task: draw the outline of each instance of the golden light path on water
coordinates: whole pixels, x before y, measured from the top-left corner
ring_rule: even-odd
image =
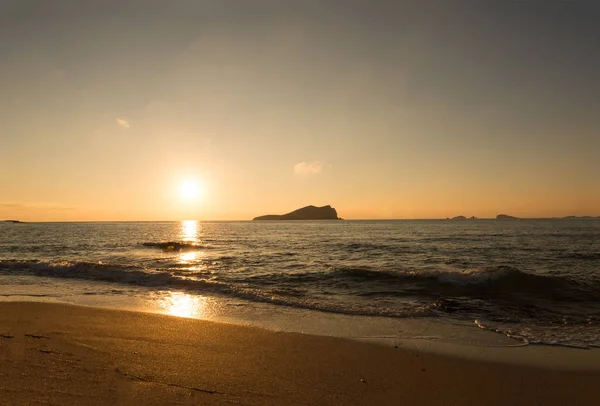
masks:
[[[198,222],[195,220],[183,220],[181,226],[181,237],[183,241],[190,242],[196,242],[198,239]]]
[[[184,252],[179,255],[179,258],[181,262],[186,263],[192,262],[196,260],[198,256],[198,253],[194,251],[190,252]]]
[[[169,292],[167,296],[161,299],[159,305],[167,314],[179,317],[183,317],[204,319],[208,316],[207,311],[207,297],[191,295],[181,292]]]
[[[181,240],[187,243],[191,243],[196,244],[199,242],[198,233],[198,222],[195,220],[185,220],[181,222],[181,229],[180,236]],[[184,250],[179,252],[179,261],[185,264],[194,265],[199,258],[204,254],[201,252],[196,250],[186,251]]]
[[[207,301],[206,297],[188,294],[183,292],[169,292],[159,300],[159,305],[167,314],[179,317],[198,318],[205,318],[208,316],[207,311]],[[186,220],[181,222],[181,229],[180,236],[181,240],[190,243],[196,243],[199,241],[198,236],[198,222],[195,220]],[[179,262],[193,265],[203,253],[195,251],[181,251],[179,254]]]

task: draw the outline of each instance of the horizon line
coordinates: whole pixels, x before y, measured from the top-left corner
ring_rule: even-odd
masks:
[[[258,222],[258,223],[267,221],[272,222],[291,221],[295,222],[318,221],[415,221],[419,220],[424,221],[451,221],[456,222],[484,220],[499,220],[495,217],[482,217],[459,219],[447,218],[340,218],[336,220],[330,219],[294,220],[264,220],[242,219],[190,219],[168,220],[54,220],[38,221],[34,220],[24,221],[12,219],[6,219],[0,220],[0,223],[11,223],[15,224],[24,223],[103,223],[126,222],[134,223],[135,222],[159,223],[193,221],[202,222]],[[515,217],[507,219],[501,219],[499,221],[522,220],[567,219],[600,219],[600,215],[584,215],[578,216],[571,215],[567,216],[537,217]]]

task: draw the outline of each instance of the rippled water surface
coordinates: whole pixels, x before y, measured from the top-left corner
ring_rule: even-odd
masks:
[[[50,278],[66,285],[75,280],[103,284],[103,290],[89,294],[127,294],[128,289],[142,287],[149,293],[167,290],[185,293],[194,300],[210,297],[236,298],[248,303],[299,308],[323,312],[374,317],[398,318],[415,317],[470,321],[485,329],[496,331],[526,342],[580,346],[600,346],[600,219],[556,219],[552,220],[402,221],[231,222],[105,223],[0,223],[0,295],[44,295],[44,283]]]

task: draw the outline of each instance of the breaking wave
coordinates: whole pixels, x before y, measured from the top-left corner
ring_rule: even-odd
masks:
[[[138,266],[124,266],[85,262],[57,262],[53,263],[35,260],[22,261],[18,260],[1,260],[0,265],[0,275],[20,275],[89,280],[133,285],[161,289],[179,289],[195,293],[212,293],[235,297],[246,300],[336,313],[371,316],[397,317],[418,316],[426,316],[430,311],[429,306],[401,306],[397,308],[385,308],[375,305],[346,305],[329,301],[322,301],[304,297],[295,289],[259,289],[250,287],[243,284],[236,285],[222,281],[189,277],[189,273],[183,273],[179,276],[175,270],[170,272],[149,270]]]
[[[527,296],[559,301],[578,302],[600,302],[600,280],[591,280],[586,282],[563,276],[542,275],[524,272],[516,268],[508,266],[494,266],[459,271],[455,270],[422,270],[388,271],[368,268],[346,267],[333,267],[329,273],[321,276],[327,280],[341,282],[353,282],[368,291],[370,286],[378,288],[386,287],[385,292],[395,291],[400,297],[407,294],[440,297],[451,296],[488,297],[501,297],[508,300],[512,297],[523,297]],[[297,279],[310,278],[311,274],[297,275]]]
[[[198,293],[217,293],[253,300],[345,313],[390,316],[406,316],[406,303],[401,301],[385,305],[377,304],[376,298],[394,299],[410,298],[419,300],[419,313],[423,312],[423,304],[431,304],[430,309],[456,310],[454,298],[467,299],[494,300],[515,305],[536,303],[542,299],[567,304],[600,303],[600,283],[596,281],[583,282],[572,280],[567,277],[531,274],[509,266],[489,267],[460,271],[425,270],[385,271],[363,267],[334,267],[318,272],[274,272],[257,275],[241,276],[237,273],[186,270],[176,266],[156,269],[135,265],[116,265],[88,262],[66,261],[51,262],[35,260],[2,260],[0,264],[0,274],[21,275],[90,280],[133,285],[162,289],[183,289]],[[335,297],[349,296],[366,299],[352,305]],[[326,306],[319,299],[325,296],[329,298]]]

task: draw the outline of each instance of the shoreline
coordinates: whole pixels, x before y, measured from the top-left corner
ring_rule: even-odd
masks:
[[[443,404],[453,405],[488,404],[592,404],[597,394],[596,387],[600,374],[600,363],[577,364],[584,359],[596,358],[599,351],[546,347],[503,348],[499,358],[491,358],[478,347],[476,352],[462,357],[430,350],[445,344],[420,345],[411,349],[409,345],[389,346],[341,338],[296,333],[276,332],[254,327],[148,313],[39,302],[2,302],[0,308],[0,394],[12,404],[30,404],[41,401],[62,404],[222,404],[238,403],[258,405],[295,404],[408,404],[412,405]],[[517,353],[523,363],[513,363],[509,352]],[[562,358],[572,363],[571,368],[555,361]],[[546,366],[536,365],[536,359],[545,359]]]
[[[478,328],[473,324],[451,322],[444,320],[417,317],[393,318],[348,315],[285,307],[281,308],[258,304],[263,307],[254,307],[241,313],[236,305],[234,312],[224,313],[222,299],[210,298],[211,304],[221,306],[216,312],[180,314],[182,309],[176,303],[174,312],[168,307],[157,306],[154,300],[128,302],[92,301],[88,302],[66,301],[51,297],[30,297],[16,295],[12,297],[0,298],[0,310],[4,304],[33,304],[82,307],[88,309],[129,312],[185,319],[264,330],[272,333],[295,334],[342,339],[390,348],[399,348],[476,361],[485,361],[542,368],[558,368],[568,370],[600,370],[600,348],[585,348],[565,345],[529,343],[490,330]],[[185,298],[187,294],[175,292]]]

